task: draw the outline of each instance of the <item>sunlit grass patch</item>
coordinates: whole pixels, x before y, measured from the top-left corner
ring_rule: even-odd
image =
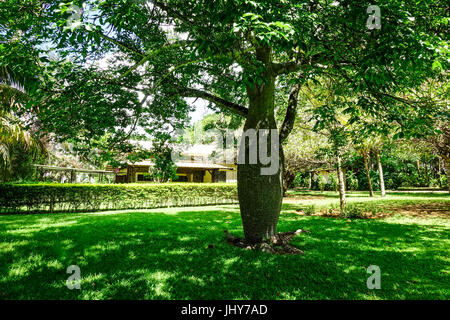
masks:
[[[450,221],[444,218],[424,218],[398,215],[383,219],[351,220],[298,215],[295,211],[303,202],[286,205],[279,222],[279,232],[303,228],[312,232],[296,237],[292,243],[306,252],[301,256],[281,256],[239,249],[226,243],[223,230],[227,229],[237,236],[243,236],[238,206],[224,206],[162,209],[120,212],[112,214],[59,214],[0,216],[0,299],[425,299],[449,299],[449,241]],[[378,265],[381,270],[381,290],[371,290],[366,287],[368,265]],[[65,271],[69,265],[78,265],[81,270],[81,290],[69,290],[65,283],[70,274]],[[428,199],[446,205],[445,195]],[[315,203],[319,208],[322,201],[336,200],[330,196]],[[406,195],[402,195],[404,201],[413,201]],[[391,200],[378,199],[382,205]]]

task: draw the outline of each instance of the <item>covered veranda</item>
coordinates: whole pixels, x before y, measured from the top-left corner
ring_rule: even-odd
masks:
[[[115,177],[116,173],[114,171],[102,170],[88,169],[78,168],[62,167],[46,165],[39,165],[35,164],[33,165],[36,169],[37,173],[37,180],[42,181],[52,179],[62,183],[115,183]]]

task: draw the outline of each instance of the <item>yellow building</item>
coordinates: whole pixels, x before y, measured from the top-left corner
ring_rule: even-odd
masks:
[[[223,183],[233,183],[237,182],[237,165],[234,163],[223,163],[231,161],[226,161],[218,156],[215,144],[196,144],[189,146],[183,146],[181,150],[177,150],[181,160],[174,160],[177,168],[176,173],[178,179],[174,182],[214,183],[220,182]],[[115,170],[116,174],[116,183],[139,183],[152,182],[153,180],[149,173],[154,164],[152,159],[128,164],[123,168]],[[234,160],[230,162],[236,162],[236,154],[233,152],[229,152]],[[211,160],[211,155],[216,155],[215,160]],[[110,165],[106,170],[114,170]]]
[[[232,183],[237,181],[236,165],[232,164],[220,164],[205,162],[179,161],[174,164],[178,167],[176,173],[178,177],[177,182],[213,183],[223,182]],[[126,165],[128,166],[116,172],[116,183],[143,183],[152,181],[149,173],[154,164],[151,160],[148,160]]]

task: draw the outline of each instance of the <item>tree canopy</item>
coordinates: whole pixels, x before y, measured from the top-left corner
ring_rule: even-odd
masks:
[[[185,125],[192,107],[184,98],[196,98],[208,101],[212,107],[245,118],[244,129],[278,129],[275,113],[280,94],[289,93],[285,116],[279,129],[283,142],[293,128],[300,86],[320,78],[333,79],[333,98],[316,112],[318,126],[327,126],[330,119],[335,119],[337,106],[351,124],[367,117],[388,124],[394,122],[400,126],[399,138],[416,125],[431,125],[430,114],[448,118],[448,112],[434,112],[435,100],[414,93],[429,77],[444,81],[449,62],[447,5],[438,0],[422,1],[379,0],[376,5],[381,15],[375,17],[368,1],[358,0],[269,0],[263,1],[241,0],[195,0],[113,0],[62,1],[12,0],[0,2],[0,40],[3,46],[21,45],[37,53],[40,61],[36,64],[38,84],[26,106],[37,114],[46,130],[54,132],[62,139],[71,139],[80,143],[90,143],[106,138],[110,149],[129,147],[123,142],[130,138],[137,126],[144,127],[149,134],[173,130]],[[263,237],[274,237],[281,205],[281,169],[272,175],[265,176],[258,174],[264,165],[259,159],[257,164],[239,164],[238,188],[245,235],[247,242],[258,242]],[[8,63],[18,55],[1,55],[4,62]],[[283,155],[281,148],[279,152],[281,166]],[[249,147],[246,143],[242,148],[246,153]]]

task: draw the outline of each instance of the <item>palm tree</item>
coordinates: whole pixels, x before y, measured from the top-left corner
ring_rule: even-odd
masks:
[[[14,115],[14,110],[20,107],[28,100],[28,96],[22,84],[26,82],[23,78],[14,74],[8,66],[0,66],[0,174],[0,181],[4,181],[13,175],[13,169],[12,165],[14,158],[14,151],[20,150],[25,152],[34,158],[39,154],[45,153],[45,147],[41,141],[28,131],[24,129],[20,119]]]

